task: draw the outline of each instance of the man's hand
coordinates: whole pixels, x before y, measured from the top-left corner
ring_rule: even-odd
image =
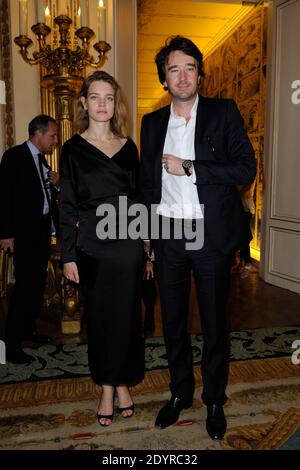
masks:
[[[70,281],[74,282],[78,284],[80,280],[79,277],[77,265],[75,262],[67,262],[69,263],[64,263],[63,268],[63,273],[66,278]]]
[[[50,182],[55,186],[57,187],[59,186],[59,182],[60,178],[59,173],[58,173],[54,171],[50,170],[48,175],[49,177]]]
[[[153,267],[154,255],[154,251],[150,252],[150,241],[144,241],[144,251],[146,254],[147,255],[147,259],[145,263],[143,275],[143,279],[145,279],[149,280],[150,278],[154,278],[154,271]]]
[[[164,154],[162,158],[162,162],[167,173],[178,176],[184,176],[185,172],[182,166],[184,159],[182,159],[173,155],[168,154]],[[190,169],[191,173],[193,172],[193,165]]]
[[[150,280],[148,279],[154,278],[154,271],[153,262],[149,261],[151,260],[146,260],[145,267],[144,265],[143,279]]]
[[[1,249],[5,251],[10,251],[12,254],[14,251],[14,238],[11,238],[7,239],[1,239],[0,242],[0,249]]]

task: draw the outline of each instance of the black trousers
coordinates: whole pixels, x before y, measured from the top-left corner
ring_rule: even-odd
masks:
[[[41,310],[46,279],[48,261],[50,257],[51,243],[51,217],[43,217],[31,237],[27,235],[23,237],[16,237],[15,242],[13,259],[14,263],[15,282],[9,304],[6,326],[6,344],[7,350],[13,351],[21,345],[22,340],[31,335],[35,328],[35,321]]]
[[[204,334],[204,346],[202,356],[202,372],[203,386],[202,399],[206,405],[215,404],[223,405],[227,398],[225,392],[228,373],[228,337],[226,329],[226,316],[225,311],[229,288],[232,254],[223,254],[211,247],[209,242],[205,242],[203,248],[199,250],[186,250],[186,239],[177,240],[172,239],[168,240],[158,240],[153,242],[156,260],[156,265],[160,294],[164,334],[171,380],[170,387],[172,396],[181,398],[188,403],[192,402],[195,385],[193,371],[193,362],[190,336],[187,332],[191,271],[194,273],[201,320]]]

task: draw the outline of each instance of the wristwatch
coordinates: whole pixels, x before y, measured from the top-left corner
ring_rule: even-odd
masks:
[[[183,170],[184,168],[185,173],[187,176],[191,176],[192,172],[191,174],[190,169],[192,166],[193,165],[191,160],[184,160],[182,164]]]

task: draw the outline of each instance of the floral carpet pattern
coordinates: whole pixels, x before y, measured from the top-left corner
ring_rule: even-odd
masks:
[[[257,450],[300,449],[300,364],[295,366],[287,356],[268,359],[254,359],[246,361],[235,361],[230,363],[230,370],[227,402],[224,409],[228,422],[228,428],[223,441],[212,441],[208,436],[205,429],[206,409],[199,397],[202,386],[199,367],[195,367],[196,390],[192,407],[182,412],[178,423],[162,431],[154,428],[154,420],[159,409],[169,397],[168,385],[169,377],[167,370],[147,372],[144,381],[131,390],[136,406],[136,410],[133,417],[125,420],[117,414],[117,401],[115,405],[115,415],[112,426],[101,429],[96,420],[96,411],[99,398],[99,389],[88,377],[47,380],[17,384],[0,385],[0,450],[113,450]]]
[[[81,377],[89,375],[87,352],[87,344],[50,345],[50,344],[36,348],[24,348],[25,352],[34,358],[32,363],[27,365],[7,363],[0,366],[0,383],[5,384],[28,381],[41,380],[56,378]],[[247,360],[255,358],[262,358],[286,356],[292,354],[292,342],[300,338],[300,326],[291,326],[289,327],[277,327],[247,330],[232,332],[230,336],[230,360]],[[146,339],[145,356],[146,362],[145,371],[158,370],[167,368],[166,352],[163,338],[158,337]],[[200,364],[203,344],[202,335],[191,335],[194,364]]]

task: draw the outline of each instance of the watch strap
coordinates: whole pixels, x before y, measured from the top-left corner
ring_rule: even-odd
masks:
[[[189,170],[192,165],[192,162],[189,160],[185,160],[182,164],[182,166],[186,175],[189,176],[191,176],[192,173]]]

